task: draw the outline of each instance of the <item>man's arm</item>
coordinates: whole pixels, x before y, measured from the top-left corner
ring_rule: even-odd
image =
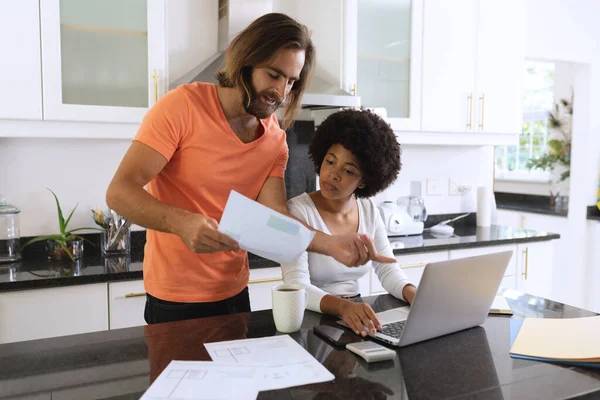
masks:
[[[221,250],[237,250],[239,246],[236,241],[217,231],[219,225],[214,219],[165,204],[146,192],[144,186],[158,174],[167,165],[167,159],[158,152],[144,144],[134,141],[125,155],[107,190],[106,201],[108,206],[132,222],[150,229],[175,234],[181,237],[188,247],[197,252],[209,252]]]
[[[311,230],[317,232],[307,249],[308,251],[331,256],[345,265],[350,266],[360,266],[371,260],[382,262],[395,262],[395,260],[376,253],[372,240],[368,236],[361,234],[354,234],[330,236],[311,227],[291,214],[287,208],[285,182],[281,177],[269,176],[263,185],[257,199],[258,202],[272,209],[297,220]]]

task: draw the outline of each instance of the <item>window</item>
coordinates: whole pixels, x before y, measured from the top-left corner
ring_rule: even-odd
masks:
[[[496,146],[495,163],[495,175],[497,179],[505,179],[547,181],[550,179],[550,171],[528,170],[527,163],[530,158],[541,155],[546,152],[550,132],[548,120],[548,111],[552,109],[554,100],[554,80],[555,64],[550,62],[526,61],[524,84],[523,115],[523,128],[519,138],[519,146]]]

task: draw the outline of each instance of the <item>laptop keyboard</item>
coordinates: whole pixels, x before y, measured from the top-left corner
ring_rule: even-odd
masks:
[[[391,337],[398,338],[399,338],[402,333],[406,320],[402,320],[404,321],[400,321],[387,324],[383,325],[382,328],[381,333],[382,333]]]

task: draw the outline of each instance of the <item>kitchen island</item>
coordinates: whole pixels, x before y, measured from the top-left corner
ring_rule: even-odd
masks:
[[[338,399],[367,398],[384,399],[459,398],[506,399],[560,399],[580,396],[590,399],[600,397],[600,370],[579,368],[510,358],[508,351],[524,317],[573,318],[595,315],[591,312],[515,291],[507,291],[505,295],[513,311],[513,316],[489,316],[482,326],[399,349],[395,360],[369,364],[348,351],[335,349],[313,334],[312,327],[321,324],[335,325],[335,318],[307,311],[300,331],[290,335],[336,376],[332,382],[259,393],[259,399],[311,399],[320,394],[321,398]],[[211,360],[203,344],[210,342],[281,335],[275,329],[271,310],[100,332],[0,345],[0,399],[16,397],[20,399],[138,399],[171,360]],[[364,298],[377,312],[405,304],[390,295]]]

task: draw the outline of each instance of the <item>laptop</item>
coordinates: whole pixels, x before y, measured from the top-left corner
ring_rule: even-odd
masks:
[[[513,250],[426,264],[415,298],[412,305],[396,308],[377,313],[383,330],[368,335],[393,346],[401,347],[481,325],[487,317],[513,253]],[[343,321],[337,323],[347,327]]]

